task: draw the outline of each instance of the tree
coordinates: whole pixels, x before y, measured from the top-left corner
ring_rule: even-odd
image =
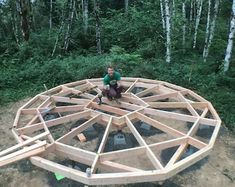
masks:
[[[229,33],[227,46],[225,55],[224,64],[224,72],[227,72],[229,68],[230,64],[230,62],[233,46],[233,42],[235,30],[235,0],[233,0],[232,7],[232,16],[231,16],[232,18],[230,22],[230,31]]]
[[[193,48],[196,48],[197,36],[199,24],[201,17],[202,10],[203,0],[197,0],[197,4],[196,8],[197,6],[197,11],[196,11],[197,13],[195,25],[195,29],[193,43]]]
[[[94,0],[94,11],[96,26],[96,39],[97,53],[100,54],[102,53],[101,46],[101,38],[100,23],[101,25],[100,21],[99,12],[100,11],[99,9],[100,5],[99,0]]]
[[[206,33],[205,44],[203,52],[203,57],[205,62],[207,58],[209,53],[209,49],[212,43],[213,37],[214,39],[215,25],[217,16],[219,7],[219,0],[215,0],[214,9],[214,13],[211,23],[210,22],[210,16],[212,15],[209,15],[210,13],[209,9],[208,12],[208,20],[207,22],[208,26],[207,30],[208,29]]]
[[[74,17],[75,8],[75,4],[76,0],[70,0],[69,3],[69,13],[68,11],[69,15],[68,13],[67,27],[66,32],[64,38],[64,45],[63,49],[65,53],[68,49],[70,41],[70,37],[72,25]]]
[[[83,15],[84,29],[84,33],[87,34],[88,24],[88,0],[82,0],[82,7]]]
[[[166,62],[169,63],[171,62],[171,29],[170,14],[171,16],[169,6],[169,0],[165,0],[165,13],[166,21],[165,19],[166,23]]]

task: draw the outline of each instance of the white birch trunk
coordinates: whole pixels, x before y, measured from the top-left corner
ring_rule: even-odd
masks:
[[[100,25],[99,10],[99,0],[94,0],[94,8],[96,23],[96,39],[97,49],[97,53],[100,54],[102,53],[101,46],[101,36]]]
[[[53,10],[52,0],[50,0],[50,11],[49,24],[49,29],[53,28],[52,27],[52,8]]]
[[[230,24],[230,32],[229,34],[227,47],[224,61],[224,72],[227,72],[229,68],[230,64],[230,60],[232,52],[233,44],[234,35],[235,31],[235,0],[233,0],[232,9],[232,18]]]
[[[71,0],[70,5],[69,12],[70,10],[70,15],[69,20],[67,25],[67,29],[65,37],[64,46],[64,51],[67,51],[70,41],[70,37],[71,29],[73,21],[74,14],[75,8],[75,0]]]
[[[161,16],[162,21],[163,31],[165,31],[165,17],[163,4],[163,0],[160,0],[160,4]]]
[[[209,36],[210,28],[211,22],[210,24],[211,10],[211,0],[208,0],[208,6],[207,21],[206,30],[205,39],[205,43],[203,53],[204,63],[206,60],[207,55],[206,52],[207,54],[208,44]]]
[[[183,53],[185,53],[185,45],[186,37],[185,39],[186,31],[186,15],[185,4],[185,0],[183,0],[182,3],[182,17],[183,21],[182,30],[183,35],[182,38],[182,43]]]
[[[125,0],[125,12],[128,13],[129,4],[129,0]]]
[[[84,33],[87,34],[88,26],[88,0],[82,0],[83,4],[82,10],[83,8],[83,14],[84,28]]]
[[[205,55],[203,52],[204,57],[204,61],[206,61],[206,59],[208,56],[210,47],[212,43],[213,37],[214,39],[215,25],[218,13],[219,7],[219,1],[221,0],[216,0],[214,6],[214,15],[212,20],[211,23],[208,42],[207,46],[205,50]]]
[[[191,0],[190,3],[190,19],[189,17],[190,23],[191,23],[193,19],[193,4],[194,0]]]
[[[171,28],[170,15],[169,4],[169,0],[165,0],[165,8],[166,24],[166,62],[169,63],[171,62]]]
[[[202,9],[203,0],[198,0],[197,5],[197,13],[195,25],[195,29],[193,43],[193,48],[197,47],[196,46],[197,38],[197,34],[200,21]]]

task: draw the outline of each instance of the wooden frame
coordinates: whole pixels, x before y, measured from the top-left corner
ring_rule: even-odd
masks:
[[[221,121],[217,113],[210,102],[198,95],[192,91],[176,85],[161,81],[139,78],[131,78],[123,77],[122,84],[126,90],[123,94],[118,104],[103,97],[103,104],[99,105],[95,102],[101,92],[103,79],[99,78],[83,80],[62,85],[56,87],[37,95],[20,108],[17,112],[12,131],[15,138],[18,144],[0,152],[0,167],[28,157],[31,161],[35,165],[50,171],[59,173],[64,176],[88,185],[101,185],[131,183],[155,181],[162,181],[174,175],[198,161],[207,156],[213,147],[221,125]],[[96,152],[89,151],[66,144],[77,135],[98,122],[103,125],[105,129],[101,142]],[[140,146],[132,148],[108,152],[103,152],[111,129],[115,129],[119,130],[127,127],[136,139]],[[148,144],[138,131],[132,121],[142,121],[174,138]],[[66,158],[88,165],[91,172],[90,174],[67,167],[46,158],[49,153]],[[154,169],[148,170],[131,166],[115,162],[118,158],[124,159],[133,157],[135,156],[146,157],[150,162]],[[75,122],[80,119],[88,119],[84,123],[68,132],[64,135],[56,139],[51,135],[50,128]],[[158,118],[162,118],[174,121],[187,122],[192,124],[187,133],[158,120]],[[195,136],[201,124],[214,129],[210,139],[206,143],[196,136]],[[165,149],[174,147],[178,146],[175,152],[168,162],[164,165],[159,157],[156,153]],[[196,152],[182,159],[180,159],[189,145],[198,148]],[[56,119],[45,120],[44,115],[60,114]],[[97,173],[97,169],[102,169],[110,171],[106,173]],[[97,95],[85,93],[94,88]],[[24,124],[21,123],[21,119],[27,116],[28,122]],[[72,93],[75,97],[70,97]],[[188,113],[182,113],[183,110]],[[137,92],[138,88],[142,88]]]

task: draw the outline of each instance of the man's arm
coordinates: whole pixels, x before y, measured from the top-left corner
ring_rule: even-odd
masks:
[[[116,77],[117,83],[117,87],[120,87],[121,85],[121,76],[119,72],[116,72]]]

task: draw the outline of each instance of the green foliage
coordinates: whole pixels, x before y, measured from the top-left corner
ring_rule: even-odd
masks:
[[[82,14],[77,4],[75,18],[72,27],[68,52],[66,54],[62,53],[63,40],[66,29],[64,25],[61,34],[59,31],[62,21],[67,22],[68,18],[63,16],[63,10],[66,11],[67,1],[63,0],[53,0],[54,5],[52,21],[54,26],[49,32],[49,1],[35,1],[33,5],[33,18],[29,18],[31,22],[30,39],[28,42],[23,42],[20,27],[20,17],[16,15],[16,20],[18,24],[19,45],[16,43],[12,26],[12,13],[10,7],[15,7],[15,2],[9,0],[7,6],[0,6],[0,21],[1,25],[0,32],[0,104],[4,104],[12,101],[16,101],[22,98],[32,96],[44,90],[43,84],[45,84],[50,88],[68,82],[89,78],[100,77],[104,76],[108,64],[112,63],[121,72],[123,76],[138,77],[142,77],[167,81],[193,90],[204,97],[212,103],[221,116],[223,121],[231,130],[235,130],[235,106],[235,60],[232,58],[230,69],[226,75],[221,72],[221,67],[227,42],[228,26],[230,18],[231,6],[231,1],[221,1],[220,9],[216,24],[216,30],[213,42],[211,46],[208,60],[205,64],[202,59],[202,53],[204,45],[207,10],[207,3],[204,4],[201,21],[199,26],[196,49],[192,49],[192,40],[194,32],[194,23],[187,22],[185,51],[183,54],[182,37],[182,24],[181,1],[176,1],[176,15],[172,20],[174,25],[172,29],[172,64],[165,64],[165,34],[162,29],[160,6],[159,1],[130,1],[130,6],[127,13],[124,12],[122,1],[106,0],[101,2],[101,42],[103,55],[96,56],[96,44],[95,21],[93,13],[93,3],[89,0],[89,19],[88,32],[84,34]],[[57,36],[59,39],[54,57],[51,56]],[[189,12],[190,2],[186,0],[187,16],[189,20]],[[69,12],[64,12],[65,16]]]

